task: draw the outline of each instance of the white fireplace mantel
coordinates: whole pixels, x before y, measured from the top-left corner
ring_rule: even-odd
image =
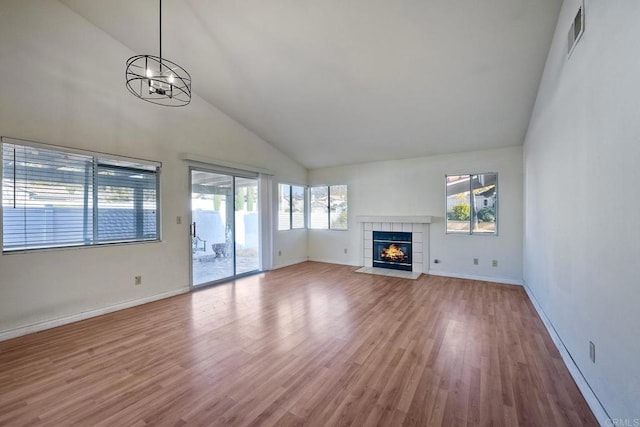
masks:
[[[428,224],[432,223],[432,216],[368,216],[364,216],[356,216],[356,221],[364,223],[364,222],[379,223],[401,223],[424,224]]]

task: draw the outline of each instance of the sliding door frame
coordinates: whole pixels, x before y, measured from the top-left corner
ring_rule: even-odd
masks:
[[[260,190],[263,178],[262,174],[243,170],[204,164],[205,165],[189,165],[188,171],[189,199],[189,229],[188,233],[189,247],[189,286],[191,290],[200,289],[263,272],[263,260],[264,246],[262,228],[262,216],[264,215],[261,191]],[[193,191],[193,172],[196,171],[229,176],[232,182],[230,203],[232,207],[232,212],[230,224],[233,237],[233,257],[232,261],[233,269],[233,275],[196,285],[194,284],[193,271],[193,249],[191,225],[193,222],[193,208],[191,204]],[[255,179],[257,183],[258,190],[257,194],[258,198],[256,205],[258,210],[258,244],[259,248],[258,253],[258,268],[250,271],[237,274],[237,267],[236,216],[235,200],[236,194],[236,178]]]

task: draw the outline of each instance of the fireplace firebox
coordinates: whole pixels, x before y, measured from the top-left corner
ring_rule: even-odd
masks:
[[[412,271],[412,232],[373,231],[373,267],[377,267],[408,271]]]

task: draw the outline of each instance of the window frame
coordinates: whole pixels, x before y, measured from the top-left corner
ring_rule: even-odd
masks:
[[[308,219],[308,228],[315,230],[324,230],[345,231],[349,231],[348,208],[348,184],[332,184],[330,185],[315,185],[309,186],[308,197],[309,212]],[[347,220],[346,218],[345,228],[338,228],[332,227],[331,220],[331,187],[342,187],[343,185],[346,189],[347,199]],[[313,227],[311,221],[311,194],[313,188],[326,188],[327,192],[327,202],[326,206],[327,210],[327,226],[323,228]]]
[[[567,57],[570,58],[576,47],[580,41],[585,31],[585,7],[584,0],[580,0],[578,9],[572,20],[567,33],[568,39],[568,48]],[[580,26],[579,31],[576,35],[575,31],[577,22]]]
[[[156,243],[162,241],[161,188],[161,177],[162,163],[157,161],[116,155],[101,152],[79,149],[3,136],[0,139],[0,239],[2,245],[1,255],[6,255],[42,251],[59,250],[145,243]],[[45,243],[31,246],[5,247],[4,235],[5,231],[4,200],[4,144],[51,151],[64,155],[77,155],[90,157],[91,173],[91,194],[92,202],[90,207],[84,207],[85,215],[92,216],[92,223],[89,241],[63,242],[58,243],[50,241]],[[141,237],[118,239],[100,239],[99,234],[99,210],[101,205],[98,201],[100,194],[100,187],[105,184],[98,177],[100,171],[104,168],[119,168],[123,166],[133,171],[155,174],[155,236],[148,238]],[[144,224],[141,232],[144,234]],[[44,181],[55,183],[56,181]],[[136,200],[132,199],[135,205]],[[82,184],[87,185],[86,181]],[[144,216],[144,207],[142,212]]]
[[[498,236],[499,227],[499,176],[498,172],[481,172],[479,173],[463,173],[445,174],[445,178],[444,207],[445,213],[444,217],[445,221],[445,234],[449,235],[474,236]],[[474,231],[473,223],[474,219],[471,214],[469,218],[469,231],[450,231],[449,228],[448,204],[447,181],[449,177],[458,176],[469,176],[469,196],[470,198],[473,190],[472,185],[473,177],[480,175],[495,175],[495,200],[494,204],[495,222],[494,220],[495,228],[494,232],[484,232]],[[469,206],[473,202],[469,199]]]
[[[277,210],[278,214],[277,219],[277,225],[276,227],[277,231],[283,231],[302,230],[307,229],[307,218],[308,204],[307,202],[308,186],[302,185],[291,184],[283,182],[278,182],[278,203]],[[294,227],[293,214],[293,187],[303,188],[303,222],[301,227]],[[281,186],[289,186],[289,215],[288,228],[280,228],[280,220]]]

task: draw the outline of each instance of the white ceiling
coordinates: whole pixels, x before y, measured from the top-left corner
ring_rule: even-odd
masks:
[[[164,0],[163,5],[163,56],[185,67],[192,75],[194,92],[308,168],[423,156],[522,144],[562,0],[252,0]],[[158,54],[158,0],[61,0],[66,5],[138,54]]]

